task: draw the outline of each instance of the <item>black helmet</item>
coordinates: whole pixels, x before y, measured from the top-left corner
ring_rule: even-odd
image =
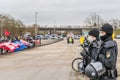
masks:
[[[106,69],[101,62],[92,62],[86,66],[85,71],[86,76],[91,79],[97,79],[103,75],[105,74],[106,70]]]
[[[94,37],[99,38],[99,30],[94,28],[95,29],[90,30],[88,34],[94,36]]]
[[[105,24],[101,27],[100,31],[103,31],[107,33],[108,34],[113,34],[113,29],[112,25],[111,25],[107,23],[108,24]]]

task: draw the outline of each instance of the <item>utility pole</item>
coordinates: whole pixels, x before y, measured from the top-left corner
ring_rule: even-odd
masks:
[[[54,27],[53,25],[54,31],[53,29],[55,35],[56,31],[55,29],[56,25],[56,21],[54,19]]]
[[[37,16],[38,12],[35,12],[35,37],[37,34]]]
[[[54,35],[55,33],[55,29],[56,25],[54,25]]]

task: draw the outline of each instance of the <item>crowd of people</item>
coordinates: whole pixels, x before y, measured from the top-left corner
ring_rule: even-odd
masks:
[[[1,50],[0,54],[4,54],[14,52],[23,50],[27,48],[32,48],[38,46],[40,46],[41,42],[41,40],[31,36],[30,35],[26,36],[16,36],[10,35],[8,36],[2,36],[0,39],[0,50]]]

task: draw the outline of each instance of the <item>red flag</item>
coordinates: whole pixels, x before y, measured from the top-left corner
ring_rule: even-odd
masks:
[[[10,34],[11,33],[7,30],[4,30],[4,34],[5,36],[9,36]]]

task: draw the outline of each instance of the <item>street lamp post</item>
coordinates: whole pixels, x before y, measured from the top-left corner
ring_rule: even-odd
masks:
[[[56,32],[56,29],[54,29],[58,26],[56,26],[56,21],[54,19],[54,26],[53,27],[54,31],[53,29],[53,34],[57,33]]]
[[[55,33],[55,29],[56,25],[54,25],[54,35]]]
[[[37,16],[38,12],[35,12],[35,35],[37,35]]]

